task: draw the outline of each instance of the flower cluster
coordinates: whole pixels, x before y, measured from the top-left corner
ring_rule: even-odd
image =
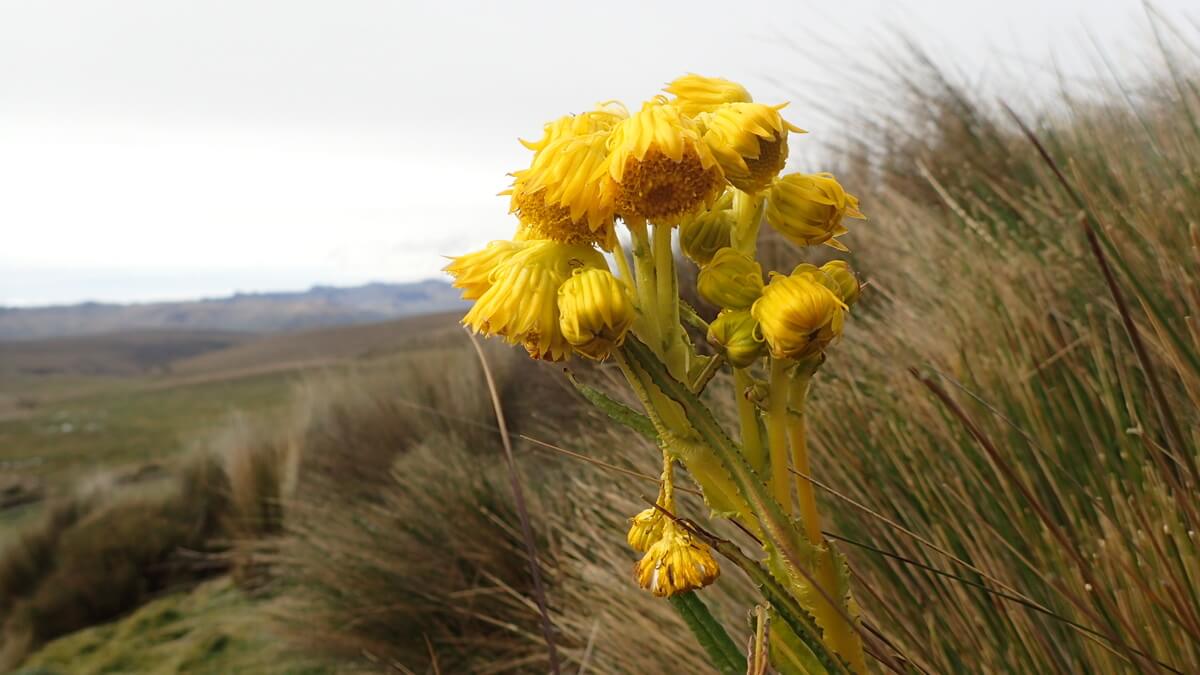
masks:
[[[856,199],[829,173],[784,173],[791,135],[804,132],[783,118],[784,104],[756,103],[742,85],[718,78],[687,74],[633,111],[614,101],[546,123],[538,140],[522,142],[530,153],[528,166],[512,173],[509,210],[517,219],[514,236],[453,259],[446,268],[464,297],[474,302],[463,322],[473,330],[523,347],[536,359],[559,361],[575,355],[616,361],[654,425],[663,451],[663,472],[657,504],[632,518],[627,542],[642,556],[633,569],[637,583],[658,597],[704,588],[721,572],[702,531],[675,519],[674,464],[684,463],[715,513],[738,520],[748,529],[775,536],[802,523],[815,556],[829,550],[821,538],[811,487],[788,471],[790,467],[808,471],[801,416],[809,381],[841,333],[848,313],[861,294],[858,279],[845,261],[798,265],[789,272],[765,270],[756,250],[762,222],[796,246],[826,245],[845,252],[846,219],[863,218]],[[699,404],[663,383],[672,381],[696,395],[724,363],[733,369],[741,432],[736,461],[711,446],[713,435],[702,438],[682,408]],[[844,624],[851,604],[841,608],[809,606],[836,651],[856,666],[862,653]],[[697,292],[719,312],[706,324],[680,301],[675,244],[698,267]],[[796,545],[792,538],[765,547],[776,578],[799,580],[779,552]],[[693,325],[706,327],[709,350],[683,328],[684,311]],[[799,587],[786,590],[797,598],[812,599],[817,594]],[[818,574],[835,576],[839,566],[831,561]],[[820,579],[834,589],[837,578]]]
[[[739,287],[725,287],[732,268],[731,238],[737,222],[731,203],[736,192],[767,196],[767,220],[787,238],[803,245],[838,242],[844,217],[860,217],[855,199],[827,174],[779,176],[788,156],[788,134],[802,132],[780,115],[784,106],[755,103],[743,86],[717,78],[689,75],[677,79],[633,113],[615,101],[544,124],[540,139],[521,142],[532,153],[527,167],[513,172],[509,211],[519,219],[514,236],[454,259],[446,268],[465,298],[477,301],[464,321],[472,330],[524,346],[535,359],[563,360],[573,353],[600,360],[621,344],[638,311],[645,314],[654,308],[638,305],[633,279],[616,280],[601,252],[621,251],[616,226],[619,221],[633,227],[682,225],[680,242],[686,254],[707,268],[702,292],[745,312],[761,292],[747,268],[732,281]]]

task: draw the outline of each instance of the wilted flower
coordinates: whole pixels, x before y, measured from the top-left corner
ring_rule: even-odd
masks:
[[[564,338],[582,355],[595,359],[606,358],[613,348],[620,345],[635,318],[635,311],[626,285],[617,279],[606,269],[592,268],[576,271],[558,290],[559,324]]]
[[[498,264],[491,275],[492,284],[479,298],[462,321],[477,333],[502,336],[510,343],[523,345],[534,359],[561,360],[568,355],[570,347],[559,326],[558,291],[576,269],[603,268],[607,265],[600,253],[592,247],[544,240],[526,241],[521,249]]]
[[[714,582],[720,574],[720,569],[707,544],[697,540],[677,523],[668,520],[663,525],[661,537],[651,545],[645,555],[635,566],[635,576],[640,586],[659,597],[668,597],[679,593],[702,588]]]
[[[701,296],[710,303],[725,309],[747,309],[762,295],[763,285],[761,265],[749,255],[729,247],[719,250],[709,264],[702,269],[697,280],[697,289]]]
[[[775,182],[770,191],[766,213],[768,223],[796,245],[807,246],[825,243],[841,250],[846,248],[834,238],[847,232],[842,223],[845,217],[866,218],[858,209],[858,199],[848,194],[830,173],[814,174],[789,174],[781,177]]]
[[[788,154],[787,135],[789,131],[802,132],[800,128],[785,121],[779,112],[786,104],[776,106],[743,102],[724,105],[697,116],[697,121],[704,129],[703,138],[719,162],[728,181],[736,187],[747,192],[754,193],[766,188],[784,167]]]
[[[685,216],[711,205],[720,193],[725,181],[720,168],[708,147],[702,140],[693,121],[660,97],[646,103],[640,111],[616,126],[609,140],[608,176],[617,214],[627,219],[642,219],[665,225],[675,225]]]
[[[759,322],[759,329],[773,356],[780,359],[800,359],[820,353],[836,338],[841,335],[846,307],[831,289],[801,270],[787,276],[775,274],[751,309],[752,316]]]
[[[764,340],[759,334],[758,323],[748,310],[723,310],[709,326],[708,341],[721,349],[730,363],[736,368],[746,368],[754,363],[762,356],[764,349]]]
[[[687,115],[692,116],[711,110],[727,103],[750,102],[752,99],[748,91],[741,85],[725,79],[688,74],[671,82],[664,90],[676,97],[671,102]]]
[[[627,536],[628,543],[634,550],[644,553],[648,551],[652,545],[661,539],[664,525],[668,520],[659,508],[651,507],[640,512],[629,520],[631,524]]]

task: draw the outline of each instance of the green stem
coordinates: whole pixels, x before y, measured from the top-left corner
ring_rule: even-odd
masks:
[[[767,460],[766,451],[763,445],[760,431],[757,407],[747,396],[748,391],[753,385],[753,381],[750,375],[745,369],[733,368],[734,376],[735,394],[740,427],[742,450],[748,462],[755,471],[761,474],[765,474],[767,469]]]
[[[659,327],[658,316],[655,264],[652,252],[646,222],[634,220],[626,224],[632,235],[632,249],[635,266],[636,293],[640,312],[635,327],[635,332],[654,349],[656,353],[661,354],[661,335]]]
[[[680,317],[677,276],[672,246],[672,226],[655,224],[653,228],[652,250],[655,269],[657,304],[657,320],[663,353],[669,370],[674,377],[685,381],[688,365],[688,353],[682,337]]]
[[[789,516],[792,511],[791,484],[788,468],[788,407],[789,379],[787,373],[788,362],[780,359],[771,358],[766,421],[769,450],[770,473],[769,480],[770,493]]]
[[[761,195],[752,195],[739,190],[734,190],[733,208],[736,219],[731,235],[731,246],[741,252],[754,256],[756,251],[758,234],[765,202]]]

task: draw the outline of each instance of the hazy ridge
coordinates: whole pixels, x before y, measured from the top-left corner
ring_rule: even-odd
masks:
[[[0,340],[21,340],[101,334],[137,330],[202,330],[259,333],[378,321],[449,310],[462,306],[457,291],[444,281],[432,280],[403,284],[374,283],[353,287],[318,286],[300,292],[239,293],[229,297],[188,301],[130,304],[86,303],[72,305],[20,308],[0,307]]]

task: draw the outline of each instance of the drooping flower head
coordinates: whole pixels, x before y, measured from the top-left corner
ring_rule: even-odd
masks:
[[[697,280],[697,291],[708,302],[724,309],[748,309],[762,294],[763,282],[761,265],[750,255],[732,248],[727,247],[718,251],[709,264],[701,270]]]
[[[724,180],[720,167],[706,144],[701,140],[699,131],[694,122],[661,96],[646,103],[640,111],[616,126],[609,140],[608,179],[607,188],[612,191],[616,213],[627,220],[643,220],[665,225],[678,224],[682,218],[711,205],[723,190]]]
[[[607,268],[602,255],[593,247],[545,240],[528,240],[520,249],[497,264],[490,276],[491,284],[478,299],[464,318],[463,323],[479,333],[504,337],[510,343],[523,345],[533,358],[549,360],[562,360],[569,354],[570,346],[561,330],[559,322],[558,291],[576,269]]]
[[[686,115],[691,116],[712,110],[724,104],[752,101],[751,95],[742,85],[721,78],[707,77],[695,74],[688,74],[671,82],[663,89],[676,97],[670,101]]]
[[[454,277],[453,287],[464,289],[461,298],[469,300],[479,299],[491,286],[491,275],[498,265],[520,250],[525,244],[506,240],[497,240],[489,243],[484,249],[453,258],[443,270]]]
[[[627,286],[612,275],[607,269],[597,268],[577,269],[558,291],[559,324],[564,338],[578,352],[586,357],[599,360],[607,357],[614,348],[621,345],[636,316]]]
[[[847,250],[834,238],[848,232],[842,223],[845,217],[864,219],[864,215],[859,211],[857,198],[847,192],[830,173],[812,174],[788,174],[776,180],[769,193],[766,217],[768,223],[793,243],[802,246],[810,246],[824,243],[840,250]]]
[[[697,121],[704,129],[703,138],[720,164],[728,181],[737,188],[750,193],[755,193],[765,189],[784,167],[788,156],[787,136],[789,131],[803,134],[803,130],[785,121],[779,112],[786,104],[771,106],[758,103],[738,102],[723,105],[697,116]]]
[[[780,359],[803,359],[820,353],[842,333],[846,307],[831,288],[812,276],[805,267],[788,275],[774,274],[760,297],[751,308],[752,317],[758,321],[760,333],[767,344],[773,357]]]
[[[668,520],[663,524],[661,537],[650,546],[645,555],[635,566],[635,576],[639,585],[659,597],[667,597],[680,593],[705,587],[715,581],[720,573],[719,567],[708,546],[675,522]]]

